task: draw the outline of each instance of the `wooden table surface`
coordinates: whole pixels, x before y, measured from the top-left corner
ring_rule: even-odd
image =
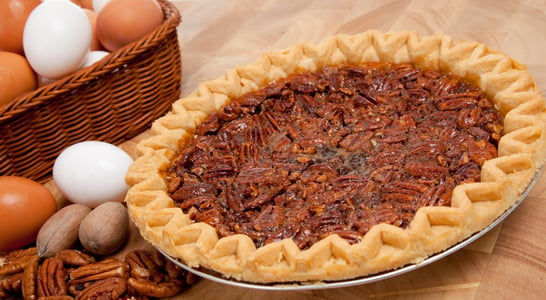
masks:
[[[461,39],[473,39],[508,54],[528,66],[539,87],[546,89],[546,1],[479,0],[444,1],[434,0],[369,0],[365,1],[349,0],[235,0],[223,1],[201,0],[174,0],[183,17],[179,30],[179,39],[182,50],[183,66],[182,95],[189,94],[201,82],[219,77],[232,67],[252,62],[261,52],[285,48],[302,41],[318,42],[336,33],[356,33],[371,29],[379,29],[384,31],[417,30],[422,34],[445,33]],[[203,279],[176,299],[303,299],[401,299],[546,299],[546,293],[546,179],[546,175],[541,177],[527,198],[503,223],[469,246],[439,261],[414,271],[390,279],[363,285],[342,288],[305,291],[266,291],[234,287]],[[121,146],[130,153],[136,142],[148,133],[144,134]]]

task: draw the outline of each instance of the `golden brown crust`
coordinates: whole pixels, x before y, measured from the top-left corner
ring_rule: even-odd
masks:
[[[195,92],[175,102],[170,113],[159,119],[151,126],[155,135],[141,142],[137,147],[138,158],[127,173],[127,181],[131,186],[126,199],[130,214],[144,238],[170,255],[181,259],[191,267],[202,266],[236,279],[252,282],[269,282],[347,279],[392,269],[420,261],[433,254],[450,247],[489,225],[518,200],[543,163],[545,156],[545,102],[525,67],[504,54],[491,50],[485,45],[470,41],[457,41],[448,36],[438,35],[423,37],[414,32],[387,33],[369,31],[358,35],[337,35],[319,45],[302,44],[283,51],[267,53],[251,64],[229,71],[224,77],[201,84]],[[504,116],[504,134],[499,143],[499,157],[486,162],[482,169],[482,182],[460,185],[454,189],[451,207],[422,207],[406,230],[385,223],[374,226],[359,243],[350,245],[347,241],[335,235],[328,236],[307,250],[300,250],[291,239],[275,242],[257,249],[249,237],[241,235],[219,238],[214,228],[204,223],[195,223],[174,204],[168,193],[162,171],[166,169],[181,143],[207,115],[219,109],[230,100],[257,89],[273,80],[301,71],[314,71],[330,64],[357,64],[375,61],[402,63],[410,62],[422,67],[450,72],[473,81],[485,92]]]

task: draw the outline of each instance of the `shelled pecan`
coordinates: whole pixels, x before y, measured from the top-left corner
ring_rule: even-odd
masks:
[[[152,279],[157,281],[161,280],[162,275],[160,269],[164,264],[164,260],[160,258],[158,254],[156,254],[146,251],[138,250],[130,253],[125,256],[125,262],[129,268],[129,273],[133,278],[142,279]]]
[[[35,247],[23,249],[17,249],[6,253],[0,254],[0,275],[7,275],[17,273],[23,271],[27,265],[31,262],[31,258],[37,255],[37,251]]]
[[[117,277],[111,277],[95,281],[90,284],[75,296],[75,300],[98,299],[118,299],[126,292],[127,288],[127,281],[125,278]]]
[[[26,300],[32,300],[37,299],[37,279],[39,268],[39,258],[37,255],[29,259],[29,263],[25,268],[23,274],[22,283],[21,285],[23,298]]]
[[[4,278],[0,280],[0,299],[7,299],[13,296],[20,296],[21,289],[23,276],[23,273],[21,272]]]
[[[93,282],[99,280],[116,277],[127,278],[127,267],[125,263],[114,258],[110,258],[98,262],[85,265],[73,270],[70,274],[68,284],[73,285],[80,284],[88,282]]]
[[[65,265],[74,266],[81,266],[96,262],[95,261],[95,258],[92,256],[81,251],[73,249],[63,249],[56,253],[55,257],[59,258]]]
[[[66,283],[68,275],[63,265],[63,261],[56,257],[51,257],[44,260],[40,266],[38,270],[36,281],[37,285],[37,293],[38,297],[57,296],[66,295],[67,291],[67,285]]]
[[[167,282],[156,283],[156,282],[149,280],[141,279],[129,278],[127,282],[131,289],[131,293],[136,293],[138,294],[156,298],[169,297],[174,296],[180,293],[184,288],[184,282],[179,279],[173,279]]]
[[[187,286],[195,283],[195,277],[166,258],[158,252],[150,252],[139,250],[126,254],[125,261],[129,267],[130,278],[128,279],[129,293],[138,294],[151,297],[170,297],[179,294]]]

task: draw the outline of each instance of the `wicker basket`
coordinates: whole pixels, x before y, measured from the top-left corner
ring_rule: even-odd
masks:
[[[166,0],[158,0],[165,17],[163,24],[154,31],[138,41],[132,43],[107,56],[92,66],[82,69],[71,75],[17,98],[9,104],[0,107],[0,175],[16,175],[42,182],[50,180],[52,167],[56,158],[64,148],[72,144],[87,140],[98,140],[114,144],[118,144],[131,138],[148,128],[153,120],[166,113],[172,103],[180,97],[181,81],[181,54],[178,42],[177,27],[181,20],[180,14],[174,5]]]

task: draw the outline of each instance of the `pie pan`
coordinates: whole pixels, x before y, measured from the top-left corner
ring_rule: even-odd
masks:
[[[258,283],[303,282],[342,282],[359,278],[370,281],[370,274],[400,273],[436,259],[433,255],[457,250],[459,246],[477,233],[484,232],[519,201],[536,177],[544,162],[546,140],[545,121],[545,101],[525,67],[505,54],[490,49],[485,45],[471,41],[458,41],[444,34],[422,37],[416,32],[383,33],[375,30],[356,35],[337,35],[318,45],[300,44],[286,50],[266,53],[253,63],[227,72],[224,77],[203,83],[195,92],[175,102],[170,113],[156,120],[151,128],[155,135],[137,144],[137,158],[127,174],[127,183],[131,185],[126,200],[131,217],[144,238],[167,255],[183,261],[186,266],[194,269],[205,268],[241,282]],[[257,248],[248,236],[241,234],[220,238],[214,228],[202,222],[196,222],[175,205],[167,190],[165,171],[186,140],[192,137],[196,127],[210,114],[222,108],[226,103],[275,80],[300,72],[319,70],[328,65],[359,65],[366,62],[410,63],[419,67],[457,75],[477,85],[493,103],[504,119],[504,132],[498,144],[498,157],[484,162],[481,171],[481,182],[458,185],[453,191],[451,206],[422,206],[406,229],[384,223],[373,226],[360,242],[351,244],[337,235],[329,235],[305,250],[300,250],[290,238]]]

